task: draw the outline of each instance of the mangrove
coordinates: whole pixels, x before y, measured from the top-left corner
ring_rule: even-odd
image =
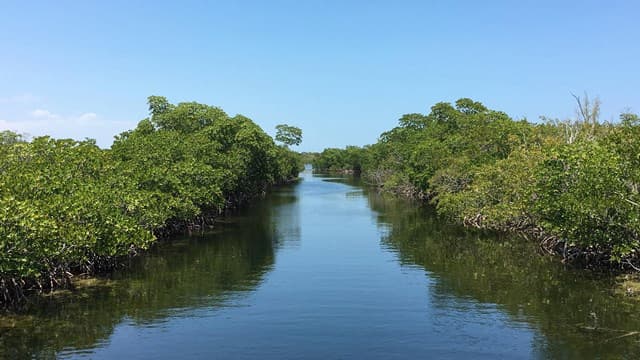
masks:
[[[0,272],[0,308],[18,306],[25,300],[25,293],[71,287],[74,275],[89,275],[115,268],[128,257],[147,249],[158,240],[180,231],[204,229],[212,224],[212,219],[261,195],[271,186],[292,181],[302,168],[300,156],[287,146],[300,143],[302,134],[300,129],[286,125],[284,129],[295,135],[292,143],[285,137],[286,143],[279,145],[250,119],[241,115],[229,116],[220,108],[194,102],[171,104],[162,96],[149,96],[148,101],[150,116],[139,122],[136,128],[118,135],[110,149],[100,149],[93,140],[54,139],[46,136],[27,141],[21,135],[6,131],[0,135]]]
[[[440,216],[472,227],[517,233],[538,240],[545,251],[559,255],[564,262],[583,267],[629,271],[640,271],[640,119],[636,113],[622,113],[618,122],[599,122],[599,99],[590,100],[586,94],[584,98],[577,97],[577,118],[568,120],[546,119],[538,123],[513,119],[503,112],[489,109],[479,102],[464,97],[453,104],[444,102],[434,105],[429,114],[406,114],[400,118],[398,126],[381,134],[377,143],[361,147],[349,146],[344,149],[326,149],[313,159],[313,166],[318,171],[361,173],[365,182],[386,192],[430,202]]]

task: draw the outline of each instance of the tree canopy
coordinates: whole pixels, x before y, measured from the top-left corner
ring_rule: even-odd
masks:
[[[0,254],[0,303],[5,305],[19,298],[25,289],[46,289],[66,285],[69,274],[79,272],[89,273],[114,266],[120,258],[147,248],[159,238],[181,229],[207,227],[208,220],[265,192],[270,186],[292,180],[301,169],[300,156],[284,147],[279,146],[254,122],[241,115],[231,117],[219,108],[193,102],[170,104],[164,97],[152,96],[148,100],[150,117],[142,120],[136,128],[118,135],[110,149],[102,150],[92,141],[78,141],[40,136],[27,143],[17,134],[2,132],[0,148]]]
[[[287,146],[296,146],[301,144],[302,140],[302,131],[299,127],[292,126],[285,124],[281,124],[276,126],[276,133],[275,140],[282,143]]]
[[[512,120],[503,112],[492,110],[471,99],[461,99],[453,103],[439,103],[433,106],[429,114],[410,114],[402,116],[398,126],[382,134],[378,143],[361,148],[326,149],[315,158],[313,164],[316,170],[362,170],[366,181],[396,194],[420,198],[435,205],[439,214],[453,220],[477,227],[521,232],[537,237],[549,251],[561,254],[566,261],[588,265],[600,264],[622,267],[638,266],[640,262],[640,161],[640,125],[637,114],[623,113],[618,124],[603,124],[597,121],[599,100],[590,101],[586,97],[578,102],[577,118],[561,121],[555,120],[540,124]]]

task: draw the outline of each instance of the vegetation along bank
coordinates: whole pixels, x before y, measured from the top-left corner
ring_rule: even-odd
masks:
[[[562,256],[563,261],[580,266],[624,270],[640,270],[640,120],[637,114],[623,113],[615,123],[598,122],[599,100],[591,101],[586,97],[576,99],[578,104],[577,119],[563,121],[548,119],[539,124],[514,120],[502,112],[489,109],[480,103],[464,98],[453,103],[437,103],[428,114],[409,114],[402,116],[397,127],[382,134],[376,144],[362,147],[349,146],[344,149],[326,149],[313,160],[316,171],[351,171],[362,174],[365,181],[388,192],[431,202],[442,216],[472,227],[519,233],[538,240],[545,251]]]
[[[71,276],[108,270],[119,264],[121,259],[146,249],[158,239],[180,230],[208,227],[214,217],[265,192],[269,186],[295,179],[301,169],[300,157],[285,145],[300,144],[302,134],[299,129],[287,126],[278,129],[278,135],[285,144],[280,146],[257,125],[242,115],[231,117],[219,108],[193,102],[171,105],[164,97],[152,96],[148,99],[150,117],[139,122],[135,129],[118,135],[110,149],[101,149],[92,141],[59,140],[44,136],[26,142],[20,135],[6,131],[0,135],[0,278],[0,307],[14,306],[23,300],[25,292],[36,290],[45,291],[71,285]]]

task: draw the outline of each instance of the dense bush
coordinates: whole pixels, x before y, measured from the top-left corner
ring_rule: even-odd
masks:
[[[263,193],[271,185],[284,182],[296,177],[300,168],[300,156],[283,146],[279,146],[251,120],[242,116],[230,117],[218,108],[196,103],[169,104],[164,97],[149,97],[149,105],[151,116],[141,121],[135,129],[118,135],[111,149],[102,150],[92,141],[57,140],[42,136],[26,143],[19,135],[3,131],[0,146],[0,283],[0,302],[6,305],[22,297],[23,290],[35,287],[45,289],[66,285],[72,273],[91,272],[113,266],[118,258],[146,248],[160,236],[178,229],[201,226],[208,220],[225,210]]]
[[[353,146],[349,146],[344,149],[329,148],[324,150],[311,159],[312,166],[316,172],[329,172],[352,171],[358,174],[361,172],[363,164],[366,160],[367,153],[365,149]]]
[[[621,264],[632,266],[640,246],[640,122],[636,114],[623,114],[618,124],[601,124],[597,122],[598,109],[580,108],[581,118],[570,121],[550,121],[540,124],[512,120],[504,113],[491,110],[469,99],[460,99],[453,105],[446,103],[435,104],[428,115],[410,114],[402,116],[397,127],[382,134],[376,144],[362,148],[325,149],[313,164],[323,169],[362,169],[366,179],[388,191],[429,200],[436,205],[439,214],[468,225],[486,228],[529,232],[544,240],[546,248],[560,253],[569,261],[581,259],[591,263]],[[358,154],[358,162],[349,161],[351,154]],[[590,103],[577,101],[580,106]]]

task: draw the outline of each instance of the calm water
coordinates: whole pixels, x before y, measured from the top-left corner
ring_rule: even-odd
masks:
[[[543,358],[566,359],[605,358],[638,358],[640,353],[639,335],[622,336],[640,329],[640,305],[621,296],[611,294],[612,284],[588,273],[569,270],[549,258],[535,255],[535,245],[489,234],[473,233],[438,221],[428,209],[403,201],[383,198],[348,182],[305,174],[302,183],[277,190],[256,205],[221,223],[214,233],[175,240],[130,263],[130,268],[83,290],[44,299],[23,316],[0,317],[0,357],[13,358],[189,358],[333,359],[348,358],[443,358],[448,359]]]

